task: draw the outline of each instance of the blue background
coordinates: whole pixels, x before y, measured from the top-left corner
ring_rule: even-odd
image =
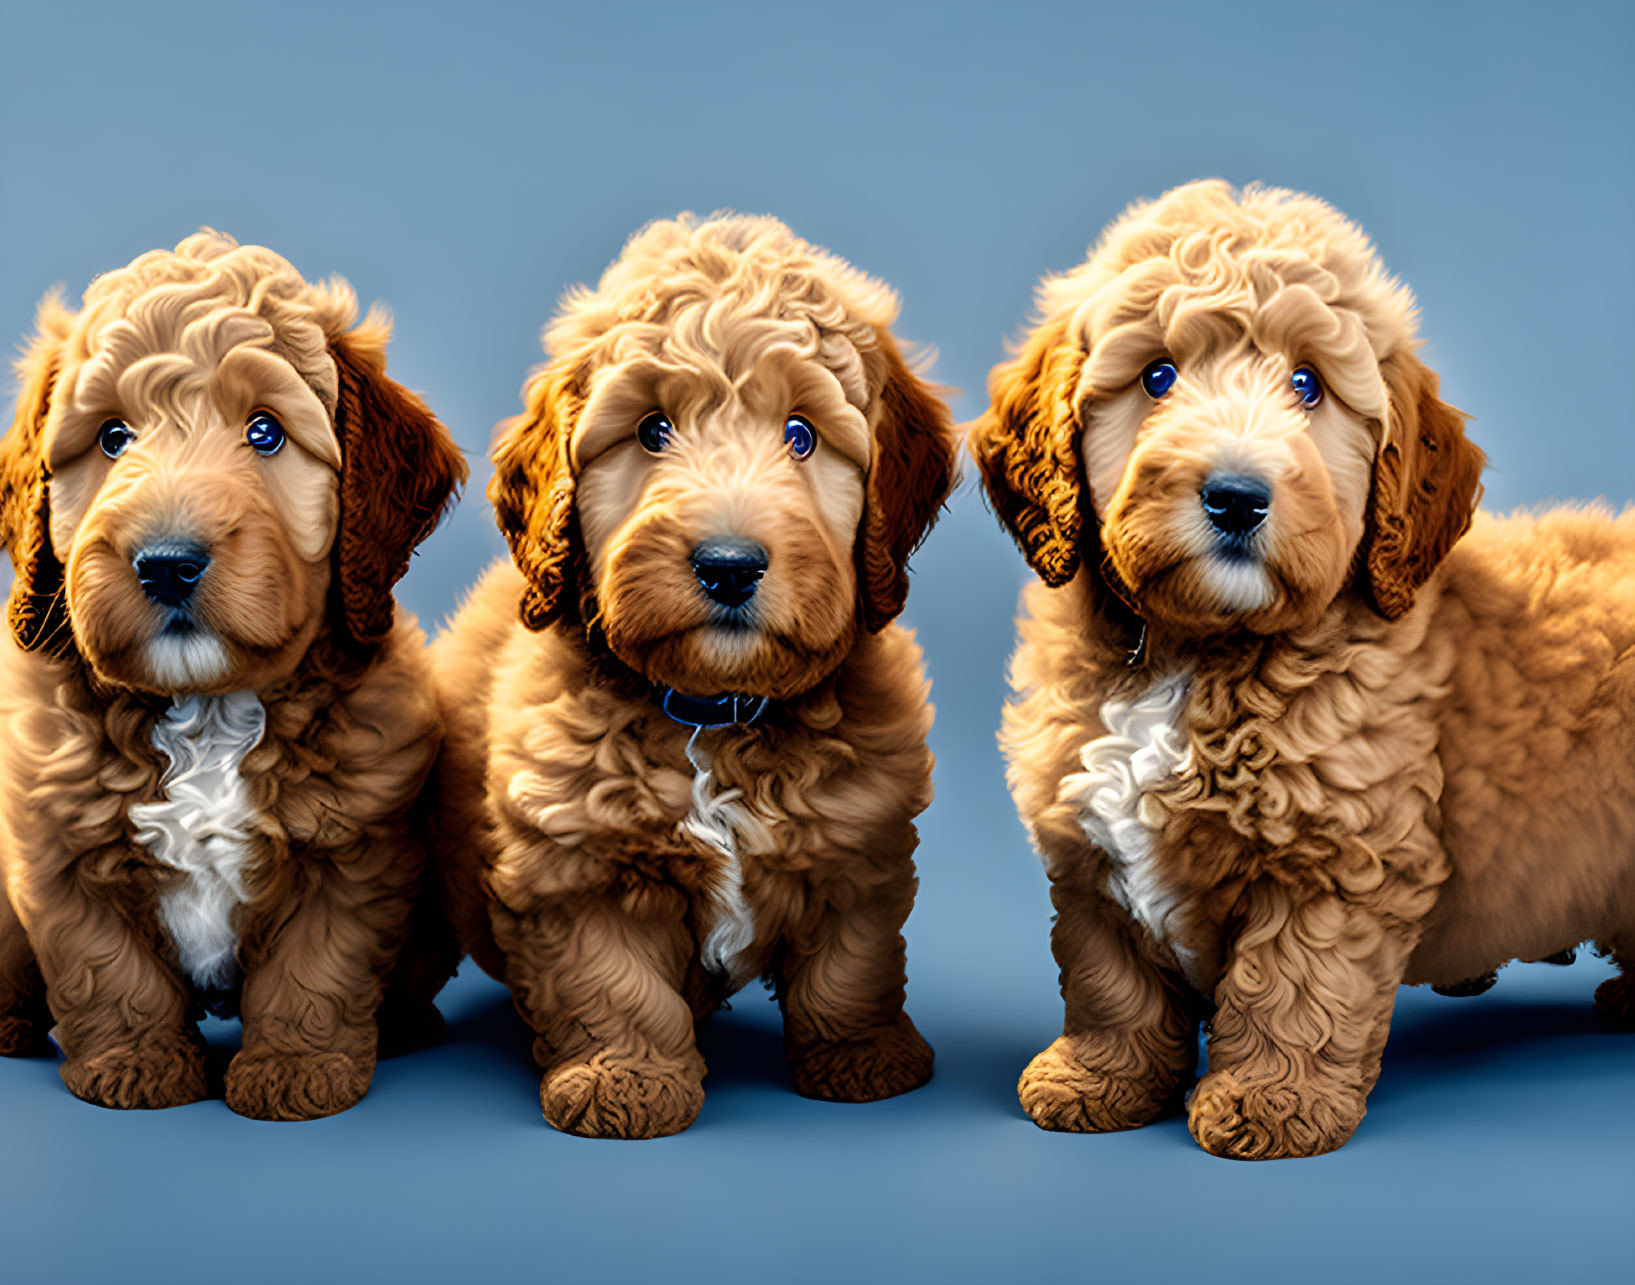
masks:
[[[1205,174],[1316,191],[1362,222],[1422,300],[1429,358],[1491,457],[1487,502],[1497,508],[1603,494],[1621,507],[1635,488],[1631,401],[1635,7],[1627,4],[733,5],[23,4],[5,0],[0,29],[0,332],[21,337],[40,293],[62,280],[75,298],[92,275],[209,224],[279,249],[311,277],[338,271],[397,313],[391,372],[425,394],[477,462],[468,501],[418,558],[400,596],[433,625],[501,547],[482,494],[491,426],[513,411],[543,323],[563,286],[595,277],[637,225],[681,209],[769,211],[900,288],[903,337],[934,343],[962,420],[979,412],[987,370],[1022,327],[1038,275],[1071,266],[1126,201]],[[1177,1119],[1119,1137],[1050,1136],[1029,1124],[1013,1097],[1019,1068],[1060,1029],[1045,882],[1007,799],[993,741],[1022,565],[968,483],[918,560],[910,608],[935,676],[939,798],[922,823],[921,894],[910,927],[910,1009],[939,1052],[933,1085],[892,1103],[856,1107],[805,1102],[788,1089],[772,1006],[757,989],[705,1026],[708,1102],[685,1136],[644,1144],[587,1143],[542,1123],[525,1035],[502,990],[468,970],[444,996],[453,1036],[444,1047],[382,1065],[368,1099],[341,1117],[299,1126],[245,1122],[216,1101],[156,1114],[104,1112],[71,1099],[47,1060],[0,1063],[0,1281],[735,1280],[1011,1279],[1036,1271],[1078,1279],[1562,1280],[1572,1273],[1627,1280],[1635,1173],[1635,1040],[1599,1030],[1588,1001],[1606,965],[1515,966],[1480,1000],[1405,991],[1370,1116],[1343,1152],[1310,1161],[1248,1167],[1207,1157]]]

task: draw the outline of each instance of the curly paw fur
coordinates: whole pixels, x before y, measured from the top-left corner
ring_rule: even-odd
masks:
[[[797,1092],[807,1097],[840,1102],[870,1102],[896,1096],[924,1085],[932,1077],[934,1052],[906,1015],[899,1015],[889,1026],[851,1039],[790,1047],[788,1054]]]
[[[225,1095],[228,1107],[241,1116],[264,1120],[307,1120],[335,1114],[356,1104],[367,1092],[374,1069],[338,1052],[294,1053],[242,1051],[233,1058],[226,1075]]]
[[[1243,1083],[1230,1072],[1211,1072],[1200,1081],[1189,1102],[1189,1127],[1199,1145],[1212,1154],[1230,1159],[1253,1160],[1316,1156],[1339,1148],[1353,1135],[1364,1113],[1361,1095],[1334,1089],[1324,1090],[1314,1084],[1297,1086],[1285,1082]]]
[[[541,1082],[541,1104],[546,1121],[561,1131],[585,1137],[635,1139],[660,1137],[679,1133],[694,1122],[704,1102],[702,1060],[695,1066],[672,1062],[635,1062],[615,1059],[604,1054],[586,1061],[558,1066],[547,1072]]]
[[[208,1096],[204,1050],[201,1044],[189,1041],[170,1045],[150,1044],[138,1047],[111,1048],[88,1057],[66,1059],[60,1068],[61,1079],[74,1095],[92,1104],[115,1109],[160,1109],[198,1101]]]
[[[1021,1075],[1017,1093],[1024,1109],[1037,1125],[1047,1130],[1069,1132],[1102,1132],[1139,1128],[1160,1118],[1176,1106],[1176,1092],[1160,1083],[1111,1075],[1088,1067],[1073,1054],[1071,1041],[1064,1035],[1034,1058]]]

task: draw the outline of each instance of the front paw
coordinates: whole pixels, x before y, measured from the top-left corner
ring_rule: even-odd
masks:
[[[59,1069],[62,1080],[74,1095],[92,1104],[115,1109],[160,1109],[203,1100],[208,1093],[205,1057],[202,1044],[181,1040],[174,1043],[152,1043],[108,1049],[86,1057],[66,1059]]]
[[[933,1069],[933,1052],[906,1014],[899,1014],[891,1024],[849,1039],[790,1046],[787,1050],[796,1089],[801,1095],[817,1099],[855,1103],[881,1100],[916,1089],[930,1080]]]
[[[1314,1081],[1293,1084],[1286,1080],[1244,1083],[1228,1070],[1211,1072],[1200,1081],[1189,1102],[1189,1127],[1198,1144],[1210,1153],[1227,1159],[1254,1160],[1316,1156],[1339,1148],[1353,1135],[1365,1112],[1362,1097],[1358,1092]]]
[[[702,1059],[692,1059],[694,1065],[623,1058],[602,1051],[583,1061],[556,1065],[546,1072],[539,1091],[545,1120],[562,1132],[595,1138],[645,1139],[678,1134],[696,1120],[704,1100]]]
[[[241,1116],[263,1120],[308,1120],[335,1114],[356,1104],[368,1090],[373,1070],[342,1053],[332,1051],[299,1053],[241,1051],[233,1058],[226,1073],[225,1096],[228,1107]]]
[[[1138,1128],[1159,1119],[1175,1105],[1178,1096],[1175,1083],[1161,1078],[1139,1079],[1113,1075],[1088,1066],[1075,1051],[1074,1041],[1064,1035],[1033,1059],[1019,1078],[1018,1095],[1022,1106],[1037,1125],[1047,1130],[1069,1132],[1106,1132]]]

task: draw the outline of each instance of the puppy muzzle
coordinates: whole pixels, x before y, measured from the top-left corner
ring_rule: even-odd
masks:
[[[1252,555],[1254,535],[1265,522],[1270,510],[1272,496],[1270,487],[1257,478],[1236,473],[1212,475],[1200,489],[1199,498],[1207,519],[1216,536],[1219,549],[1230,557],[1246,558]]]
[[[210,565],[209,555],[202,546],[194,542],[168,542],[144,547],[133,559],[133,567],[145,596],[157,605],[183,611],[191,601]]]

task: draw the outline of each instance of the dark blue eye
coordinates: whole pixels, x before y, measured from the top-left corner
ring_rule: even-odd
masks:
[[[245,435],[247,443],[260,455],[270,456],[276,453],[284,443],[285,433],[278,421],[271,415],[265,412],[256,412],[250,419],[247,425]]]
[[[1294,371],[1290,381],[1303,407],[1309,409],[1315,407],[1322,399],[1323,389],[1316,371],[1311,366],[1301,366]]]
[[[802,417],[792,416],[786,422],[784,429],[784,440],[791,456],[798,460],[803,460],[811,455],[817,443],[817,435],[810,423]]]
[[[1148,364],[1141,373],[1141,383],[1146,394],[1155,400],[1161,398],[1169,392],[1178,378],[1178,373],[1174,364],[1165,358]]]
[[[636,435],[641,446],[650,453],[655,454],[661,453],[670,440],[674,430],[672,423],[662,412],[655,411],[646,416],[638,426]]]
[[[100,426],[98,442],[102,452],[111,459],[119,457],[135,439],[135,435],[125,423],[118,419],[109,419]]]

